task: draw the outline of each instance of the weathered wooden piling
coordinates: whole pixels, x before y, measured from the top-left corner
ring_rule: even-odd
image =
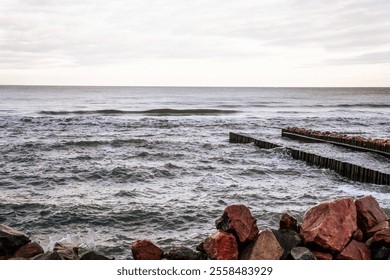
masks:
[[[370,169],[347,162],[340,161],[332,158],[329,158],[315,154],[292,148],[286,148],[289,155],[295,159],[304,161],[310,165],[312,165],[332,170],[343,176],[352,180],[361,182],[384,185],[390,185],[390,175],[382,172]],[[271,149],[282,146],[276,144],[261,140],[248,136],[230,132],[229,137],[230,143],[252,143],[261,148]]]

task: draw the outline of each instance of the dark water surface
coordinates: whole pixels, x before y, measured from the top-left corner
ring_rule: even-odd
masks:
[[[280,127],[298,126],[377,138],[390,138],[390,88],[230,88],[130,87],[56,87],[0,86],[0,222],[14,227],[29,234],[32,239],[39,242],[47,249],[61,239],[74,242],[118,259],[131,258],[130,246],[136,239],[149,238],[162,247],[174,245],[196,245],[214,231],[214,221],[228,204],[245,203],[258,220],[259,227],[276,227],[281,214],[287,211],[300,216],[311,206],[325,200],[348,196],[374,195],[388,213],[390,209],[390,187],[350,181],[331,171],[308,166],[287,156],[283,149],[262,150],[252,145],[228,144],[228,132],[234,131],[288,145],[298,145],[295,141],[280,138]],[[356,152],[321,144],[303,144],[303,148],[390,173],[390,161],[380,156]]]

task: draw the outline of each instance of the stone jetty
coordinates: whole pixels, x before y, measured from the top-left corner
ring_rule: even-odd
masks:
[[[319,203],[306,211],[300,220],[287,213],[283,214],[280,219],[279,227],[274,229],[263,228],[253,215],[247,206],[240,204],[230,205],[224,209],[219,217],[215,217],[215,230],[194,248],[184,246],[174,247],[164,250],[150,240],[138,240],[130,247],[134,260],[159,260],[163,259],[174,260],[321,260],[390,260],[390,220],[373,196],[366,196],[357,199],[349,198],[340,198]],[[87,252],[80,256],[78,245],[59,243],[55,244],[53,251],[45,252],[40,245],[32,241],[25,234],[5,225],[0,225],[0,260],[16,260],[20,259],[43,260],[109,260],[109,258],[92,251]]]

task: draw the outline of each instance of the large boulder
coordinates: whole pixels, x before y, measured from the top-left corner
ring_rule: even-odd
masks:
[[[340,252],[346,245],[349,242],[352,235],[357,229],[356,216],[356,208],[354,202],[351,198],[343,198],[332,201],[324,202],[319,204],[310,209],[304,214],[301,229],[301,235],[306,245],[313,245],[313,247],[319,247],[326,251],[336,252]]]
[[[232,233],[228,233],[220,230],[211,236],[205,239],[203,243],[203,248],[204,252],[208,255],[210,259],[215,260],[234,260],[238,259],[238,245],[235,237]]]
[[[19,231],[6,225],[0,224],[0,257],[7,258],[7,257],[11,257],[18,248],[30,242],[30,240],[26,235]]]
[[[364,243],[353,240],[340,252],[340,253],[336,258],[336,259],[347,260],[370,260],[371,258],[371,252],[369,247]]]
[[[375,226],[369,229],[366,233],[366,234],[368,238],[372,237],[378,232],[383,230],[390,229],[390,224],[388,220],[381,222]]]
[[[254,241],[249,244],[243,251],[240,256],[240,260],[279,260],[283,255],[284,250],[280,244],[272,231],[268,229],[266,229],[261,232]]]
[[[378,224],[388,219],[387,215],[379,205],[375,198],[371,196],[366,196],[359,199],[356,199],[355,202],[357,213],[357,221],[359,228],[361,228],[365,234],[372,228]]]
[[[148,240],[139,240],[132,244],[132,248],[131,249],[133,256],[134,260],[162,260],[164,251],[150,241]]]
[[[42,247],[38,244],[33,242],[30,242],[18,248],[12,257],[13,258],[20,258],[27,259],[32,258],[40,254],[44,253],[44,251]]]
[[[252,215],[249,209],[244,205],[229,205],[224,211],[224,212],[220,218],[216,220],[216,227],[226,232],[233,233],[238,239],[238,243],[247,243],[253,240],[258,235],[259,230],[256,224],[256,219]]]

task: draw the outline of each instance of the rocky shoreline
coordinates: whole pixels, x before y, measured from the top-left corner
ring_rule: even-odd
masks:
[[[135,260],[158,260],[162,259],[177,260],[286,260],[390,260],[390,220],[373,196],[366,196],[358,199],[344,198],[323,202],[309,209],[302,217],[302,223],[298,223],[296,219],[287,213],[282,215],[278,229],[271,229],[265,228],[260,231],[256,220],[251,213],[248,207],[244,205],[230,205],[223,212],[221,216],[215,221],[216,231],[204,240],[194,249],[183,246],[171,248],[167,253],[149,240],[138,240],[132,244],[131,251]],[[52,251],[45,252],[40,245],[30,240],[25,234],[5,225],[0,225],[0,260],[30,259],[35,260],[109,260],[110,258],[91,251],[86,252],[80,256],[78,244],[56,243]]]

